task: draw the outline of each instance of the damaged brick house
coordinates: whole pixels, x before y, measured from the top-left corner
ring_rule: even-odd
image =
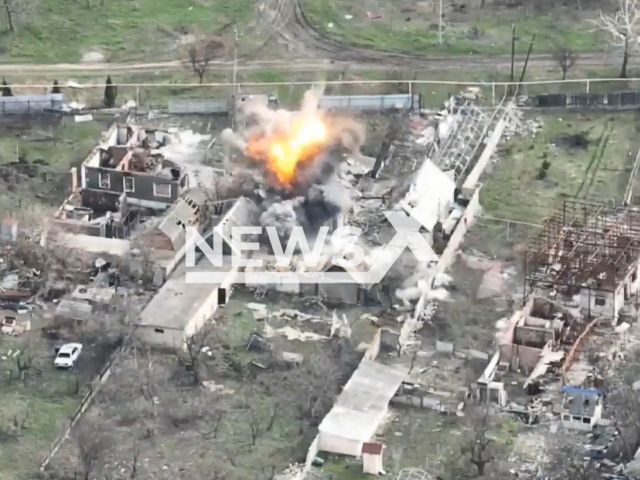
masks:
[[[525,303],[522,309],[516,312],[499,333],[500,364],[513,370],[521,370],[530,375],[524,388],[535,387],[547,371],[555,369],[562,373],[564,383],[575,386],[582,385],[587,380],[588,366],[581,361],[576,362],[576,353],[596,325],[603,327],[616,327],[627,316],[632,319],[637,312],[639,290],[638,271],[640,263],[640,211],[631,208],[579,201],[564,201],[556,213],[544,223],[542,230],[530,244],[525,254]],[[581,418],[580,423],[591,425],[591,420],[585,423],[581,419],[597,416],[594,409],[594,415],[568,415]]]
[[[163,210],[169,207],[188,186],[188,172],[175,163],[164,158],[161,149],[172,141],[172,135],[166,131],[130,125],[115,124],[103,135],[103,142],[94,148],[80,168],[80,180],[79,185],[83,193],[83,205],[95,209],[113,209],[122,194],[126,195],[128,203],[150,209]]]
[[[588,390],[567,386],[563,386],[564,397],[561,410],[561,420],[564,427],[575,430],[590,431],[597,423],[601,419],[603,407],[602,400],[603,396],[601,391],[595,390]]]
[[[543,297],[531,295],[524,308],[518,311],[511,317],[506,329],[501,335],[499,343],[501,362],[506,362],[512,370],[522,369],[529,372],[534,369],[540,360],[544,348],[548,345],[557,345],[565,340],[565,335],[568,330],[581,324],[582,320],[577,309],[572,310]],[[573,338],[570,334],[567,339]]]
[[[541,232],[530,245],[525,256],[525,289],[543,289],[550,292],[565,303],[578,305],[582,314],[589,318],[599,317],[617,325],[623,307],[636,308],[640,287],[640,210],[628,207],[566,200],[555,214],[545,222]]]

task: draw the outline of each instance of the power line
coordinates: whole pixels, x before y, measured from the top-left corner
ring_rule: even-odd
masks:
[[[112,83],[113,86],[124,87],[162,87],[185,88],[220,87],[247,87],[307,86],[321,83],[327,85],[374,85],[397,84],[440,85],[469,86],[498,86],[521,85],[550,85],[570,83],[575,84],[581,83],[624,82],[640,82],[640,78],[596,78],[592,79],[550,80],[525,81],[521,82],[477,81],[416,80],[340,80],[319,82],[311,80],[303,81],[275,82],[223,82],[197,83],[148,82],[142,83]],[[11,88],[27,87],[34,88],[51,88],[52,84],[15,83],[7,86]],[[82,84],[78,87],[73,87],[66,85],[60,85],[60,88],[67,88],[78,90],[97,88],[104,88],[106,84]]]

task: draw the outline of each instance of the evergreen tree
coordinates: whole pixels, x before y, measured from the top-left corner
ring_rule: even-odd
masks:
[[[5,97],[12,96],[14,96],[13,95],[12,91],[7,82],[5,78],[3,77],[2,83],[2,87],[0,88],[1,92],[1,96]]]
[[[62,93],[61,89],[57,80],[54,80],[53,86],[51,92],[53,94],[58,94]]]
[[[113,85],[112,79],[109,75],[107,78],[104,94],[103,102],[105,107],[110,108],[114,108],[116,105],[117,91],[117,87]]]

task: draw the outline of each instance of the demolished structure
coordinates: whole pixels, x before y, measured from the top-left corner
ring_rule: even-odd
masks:
[[[565,200],[559,210],[544,223],[542,231],[530,245],[525,256],[525,289],[543,289],[578,304],[583,315],[589,318],[600,317],[616,325],[623,306],[634,307],[638,302],[640,254],[640,211],[629,207],[611,206],[604,204]]]
[[[523,386],[531,396],[543,391],[557,393],[556,401],[559,407],[561,423],[566,429],[590,431],[598,426],[603,414],[602,373],[590,363],[591,359],[581,353],[596,332],[612,343],[597,357],[614,358],[619,349],[626,347],[625,333],[637,315],[640,259],[640,211],[633,208],[585,201],[565,200],[557,211],[545,221],[540,232],[530,243],[525,253],[524,285],[525,289],[524,306],[507,321],[500,321],[497,337],[499,346],[498,357],[491,375],[496,377],[509,371],[524,373],[527,377]],[[532,403],[526,408],[510,406],[510,411],[534,415],[539,404]]]

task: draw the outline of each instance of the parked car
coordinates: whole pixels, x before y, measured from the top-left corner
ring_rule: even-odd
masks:
[[[57,352],[56,357],[54,361],[54,366],[58,368],[70,368],[74,366],[82,350],[82,345],[78,343],[69,343],[62,346]]]

